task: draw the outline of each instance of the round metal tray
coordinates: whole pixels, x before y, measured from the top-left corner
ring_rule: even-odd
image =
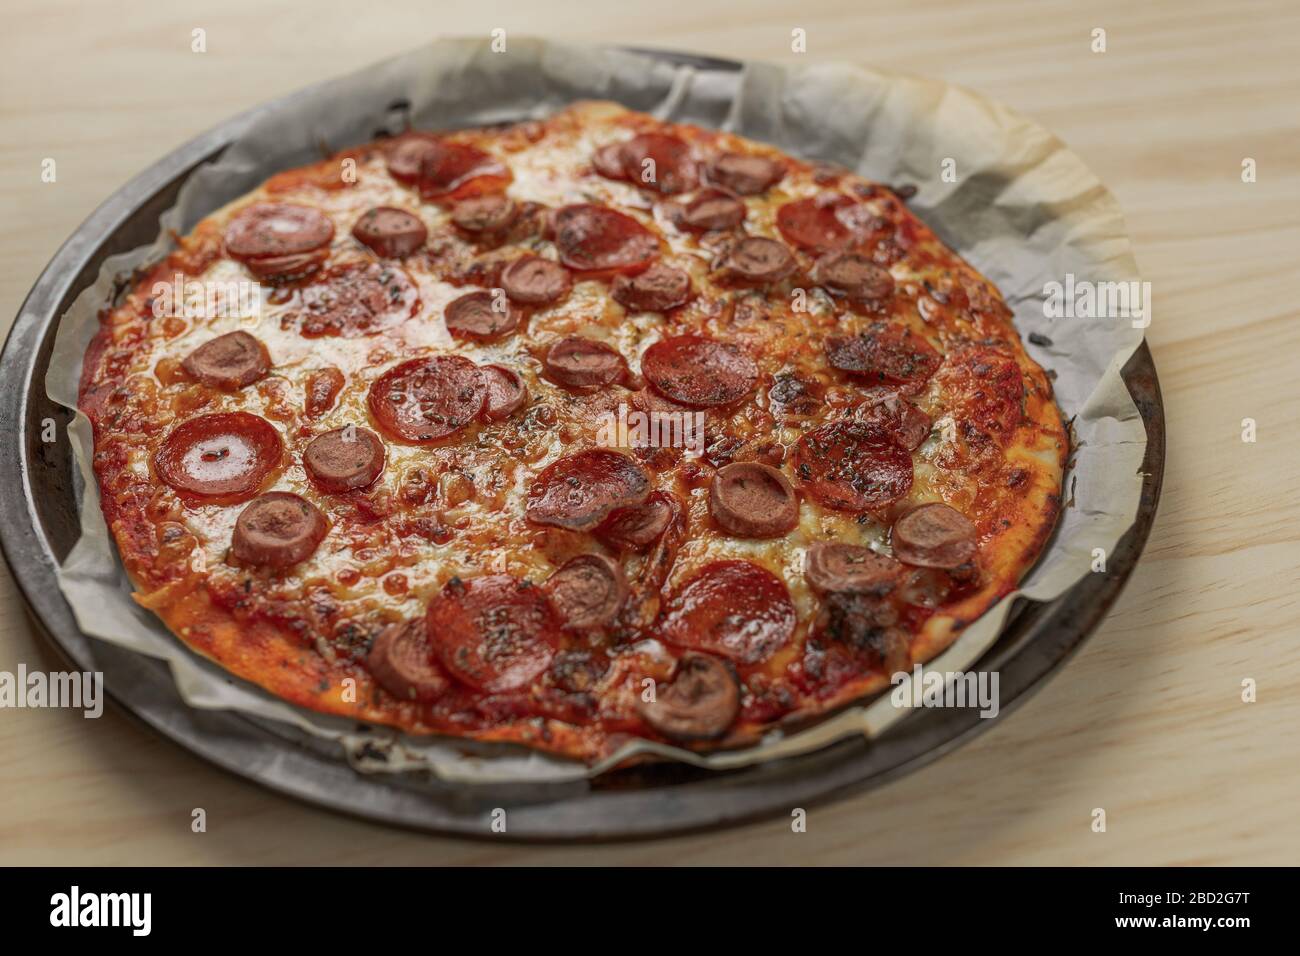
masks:
[[[331,745],[295,737],[234,712],[193,710],[181,700],[164,663],[88,638],[79,631],[56,583],[55,569],[77,540],[79,481],[67,441],[45,444],[39,439],[44,418],[66,425],[72,416],[45,396],[44,380],[58,320],[79,293],[93,283],[105,258],[153,241],[160,213],[172,205],[189,172],[214,157],[269,106],[290,104],[300,93],[233,118],[177,149],[118,190],[78,228],[49,263],[25,301],[0,356],[0,487],[11,489],[0,501],[0,543],[34,621],[73,668],[102,670],[109,699],[168,738],[210,762],[277,791],[321,806],[387,823],[443,833],[524,840],[598,840],[643,838],[741,823],[879,785],[933,760],[993,724],[974,709],[920,710],[879,740],[849,739],[814,753],[729,772],[710,772],[678,764],[620,771],[590,782],[518,786],[454,786],[421,775],[377,776],[355,773]],[[1127,364],[1122,373],[1144,421],[1148,437],[1141,502],[1136,521],[1110,558],[1107,573],[1086,575],[1069,591],[1051,603],[1018,602],[1000,639],[978,664],[1000,672],[1001,717],[1011,712],[1082,644],[1112,606],[1138,559],[1155,515],[1165,456],[1164,414],[1156,372],[1145,343]],[[637,51],[710,70],[738,70],[734,62],[656,51]],[[508,831],[495,835],[490,828],[494,808],[507,809]]]

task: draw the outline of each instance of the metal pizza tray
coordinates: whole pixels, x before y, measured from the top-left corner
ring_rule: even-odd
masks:
[[[270,106],[291,105],[298,93],[231,119],[172,152],[117,191],[75,231],[44,270],[23,305],[0,356],[0,488],[0,543],[35,623],[72,668],[103,671],[106,693],[115,704],[191,752],[273,790],[325,807],[389,824],[451,834],[535,841],[591,841],[653,837],[745,822],[874,787],[934,760],[1011,712],[1082,644],[1115,602],[1141,554],[1155,516],[1165,457],[1164,413],[1155,367],[1144,343],[1122,371],[1148,432],[1141,503],[1135,522],[1110,558],[1106,574],[1088,574],[1050,604],[1019,600],[1002,635],[978,666],[1000,671],[1001,717],[982,720],[975,709],[921,709],[878,740],[848,739],[814,753],[721,773],[672,763],[620,771],[587,783],[454,786],[423,775],[363,775],[352,770],[334,744],[301,736],[233,712],[192,709],[181,700],[166,664],[82,635],[56,583],[55,569],[77,540],[80,481],[67,441],[45,444],[39,438],[45,418],[66,426],[72,416],[45,396],[44,380],[58,321],[78,294],[94,282],[105,258],[153,241],[160,214],[174,203],[182,183],[197,166],[212,159]],[[637,51],[706,70],[739,70],[736,62],[661,51]],[[492,834],[493,809],[507,809],[508,831]]]

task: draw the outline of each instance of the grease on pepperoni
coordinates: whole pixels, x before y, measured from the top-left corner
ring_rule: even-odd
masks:
[[[184,421],[171,430],[154,456],[154,468],[164,482],[185,497],[215,504],[233,504],[252,498],[282,464],[284,448],[279,432],[263,418],[243,411],[204,415]]]
[[[528,687],[548,669],[560,643],[560,625],[543,590],[526,581],[502,574],[475,578],[467,581],[454,578],[430,601],[426,614],[427,636],[444,668],[461,683],[478,690],[496,694]]]
[[[225,232],[225,247],[230,256],[240,260],[285,256],[310,252],[328,244],[333,238],[334,226],[329,217],[313,207],[287,203],[258,203],[241,209],[229,223]]]
[[[482,371],[470,360],[458,355],[437,355],[404,362],[387,371],[371,385],[368,395],[369,410],[382,429],[396,439],[413,444],[434,444],[450,438],[478,418],[486,403],[488,390]]]
[[[638,135],[622,144],[618,154],[624,178],[640,186],[666,194],[682,193],[694,188],[698,180],[697,168],[687,142],[670,134],[656,132]]]
[[[841,421],[823,425],[805,434],[796,444],[793,459],[795,473],[814,499],[829,508],[857,512],[882,508],[904,497],[910,490],[914,478],[911,454],[892,437],[869,425],[850,421]]]
[[[776,222],[778,230],[787,241],[814,254],[821,254],[846,248],[864,240],[869,234],[876,218],[866,206],[841,193],[823,193],[816,196],[787,202],[777,210]]]
[[[740,664],[757,664],[767,659],[789,641],[796,623],[796,612],[785,583],[763,567],[749,561],[725,560],[710,563],[695,573],[676,590],[666,603],[658,625],[658,634],[669,644],[721,656]]]
[[[305,338],[332,337],[354,338],[379,334],[408,320],[419,310],[420,300],[417,287],[404,270],[394,264],[362,261],[342,263],[322,273],[300,291],[296,300],[281,317],[282,328],[296,327]]]
[[[635,272],[648,266],[659,254],[659,240],[656,235],[631,216],[602,205],[585,203],[561,207],[554,216],[555,241],[562,264],[577,271],[591,273]]]
[[[498,159],[477,147],[435,139],[431,148],[423,152],[417,182],[421,198],[430,201],[451,201],[481,194],[500,191],[512,180],[510,170]]]
[[[737,346],[698,335],[681,335],[661,340],[647,349],[641,360],[642,373],[655,391],[672,401],[694,407],[713,407],[733,404],[748,395],[757,384],[758,368],[752,358]]]
[[[643,504],[651,490],[649,476],[635,460],[623,453],[607,449],[591,449],[560,458],[542,470],[529,488],[525,515],[531,523],[587,532],[597,527],[614,509]]]

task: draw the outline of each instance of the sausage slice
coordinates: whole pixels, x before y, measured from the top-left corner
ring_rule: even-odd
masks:
[[[544,586],[553,606],[566,629],[579,630],[602,627],[614,621],[628,591],[622,570],[617,563],[602,555],[589,553],[571,559],[553,573]]]
[[[225,390],[232,390],[244,387],[262,379],[271,369],[271,361],[267,349],[259,339],[244,331],[234,331],[212,339],[197,348],[182,361],[182,368],[202,384]]]
[[[399,258],[407,256],[421,248],[427,237],[427,227],[417,216],[407,210],[386,206],[370,208],[355,224],[352,231],[353,236],[381,257],[390,258]]]
[[[805,580],[812,589],[822,595],[838,593],[884,595],[893,589],[903,568],[897,561],[863,546],[833,542],[816,542],[807,550],[805,557]]]
[[[231,550],[235,557],[248,564],[278,569],[283,569],[298,563],[312,554],[328,532],[328,522],[322,513],[306,499],[288,492],[271,492],[259,496],[246,506],[237,519],[232,538]]]
[[[790,481],[776,468],[753,461],[729,464],[716,472],[710,485],[709,509],[715,521],[731,535],[749,538],[782,536],[798,524],[799,499]]]
[[[427,638],[425,620],[417,619],[390,625],[374,639],[366,661],[367,666],[380,686],[399,699],[422,703],[430,703],[443,696],[452,684],[436,661]]]
[[[385,460],[385,449],[381,440],[370,430],[354,426],[348,426],[319,435],[310,442],[303,454],[303,466],[314,482],[325,491],[337,494],[367,486],[373,483],[383,471]]]
[[[525,255],[507,266],[501,276],[501,283],[508,297],[517,303],[536,306],[552,304],[567,297],[572,287],[572,280],[568,271],[558,263],[533,255]]]
[[[890,535],[896,558],[913,566],[952,570],[970,562],[976,552],[976,528],[964,515],[944,503],[928,503],[913,509],[895,521]]]
[[[647,702],[638,698],[637,709],[643,720],[664,737],[684,742],[716,739],[724,735],[739,714],[740,698],[738,681],[728,666],[716,658],[704,654],[688,652],[679,661],[673,681],[667,686],[658,688],[653,701]]]
[[[765,284],[779,281],[794,272],[797,264],[789,249],[777,240],[751,236],[742,240],[733,247],[723,260],[722,271],[737,279],[754,284]]]
[[[544,368],[547,376],[562,386],[580,388],[614,384],[624,380],[628,371],[626,362],[619,352],[605,343],[581,336],[573,335],[561,339],[551,346],[544,359]]]

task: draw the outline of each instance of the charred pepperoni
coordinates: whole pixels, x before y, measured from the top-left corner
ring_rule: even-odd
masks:
[[[454,578],[429,603],[426,617],[427,635],[440,662],[456,679],[474,689],[496,694],[529,686],[548,669],[559,645],[559,623],[543,590],[509,575],[492,575],[465,581]]]
[[[797,494],[788,479],[776,468],[753,461],[733,463],[722,467],[715,474],[710,485],[709,510],[715,521],[728,533],[738,537],[755,538],[779,536],[793,529],[798,524],[799,502]]]
[[[563,207],[556,212],[554,220],[555,240],[562,264],[574,270],[591,273],[635,272],[646,267],[659,253],[659,238],[635,219],[608,207],[594,204],[578,204]]]
[[[913,566],[951,570],[969,563],[975,557],[977,532],[975,527],[964,515],[944,503],[929,503],[914,508],[896,520],[891,531],[891,542],[895,555],[900,561]]]
[[[435,444],[459,432],[478,417],[486,404],[487,388],[482,371],[471,360],[455,355],[437,355],[403,362],[386,372],[371,385],[368,396],[370,411],[383,430],[399,440],[414,444]]]
[[[352,231],[353,236],[380,256],[387,258],[403,258],[423,247],[427,237],[427,228],[420,218],[408,211],[393,207],[381,206],[370,209],[355,224]]]
[[[225,390],[234,390],[254,383],[265,377],[272,365],[266,346],[258,339],[245,331],[234,331],[209,340],[189,354],[182,362],[183,369],[202,384]]]
[[[850,421],[825,424],[803,435],[795,446],[793,461],[796,473],[814,499],[829,508],[857,512],[884,507],[904,497],[914,481],[911,455],[891,437],[870,426]]]
[[[650,479],[644,470],[632,457],[607,449],[591,449],[558,459],[542,471],[529,489],[526,510],[526,518],[532,523],[582,531],[594,530],[614,509],[642,504],[650,494]]]
[[[226,228],[225,237],[226,249],[230,256],[243,261],[290,256],[313,252],[330,243],[334,234],[334,223],[322,212],[312,207],[285,203],[258,203],[245,208],[234,217]]]
[[[762,156],[737,153],[724,153],[710,163],[706,173],[709,181],[741,195],[756,195],[764,192],[784,176],[785,169],[780,163]]]
[[[822,256],[815,264],[812,276],[814,281],[835,295],[842,295],[854,301],[875,304],[886,300],[894,293],[895,283],[890,273],[867,257],[854,252],[836,251]]]
[[[497,233],[509,227],[516,217],[517,209],[514,203],[507,197],[501,194],[487,194],[466,199],[456,204],[452,211],[451,217],[454,224],[466,232],[476,235]]]
[[[617,550],[644,551],[656,542],[663,534],[678,507],[671,496],[664,492],[656,491],[642,505],[614,509],[596,531],[602,541]]]
[[[930,418],[914,404],[901,398],[895,391],[881,391],[870,396],[866,402],[854,410],[854,419],[892,434],[906,450],[914,451],[928,438],[932,424]]]
[[[897,561],[863,546],[831,542],[816,542],[807,551],[805,557],[805,580],[812,589],[822,595],[838,593],[867,594],[882,596],[889,593],[898,581],[903,569]]]
[[[872,384],[891,386],[904,394],[917,394],[942,364],[942,357],[920,336],[908,329],[896,324],[878,323],[855,337],[831,337],[826,340],[825,349],[829,362],[833,367],[854,375]]]
[[[757,383],[758,369],[752,358],[736,346],[701,336],[685,335],[665,339],[651,346],[642,357],[641,368],[646,379],[655,391],[672,401],[694,407],[713,407],[733,404],[748,395]]]
[[[461,296],[450,302],[443,312],[447,329],[453,337],[478,341],[491,341],[509,334],[518,328],[521,318],[519,310],[503,297],[498,301],[495,293],[487,291],[474,291]]]
[[[566,629],[577,630],[604,627],[614,621],[628,591],[622,570],[618,564],[603,555],[588,553],[571,559],[553,573],[544,586],[557,614]]]
[[[487,397],[482,416],[486,421],[500,421],[506,419],[525,404],[528,399],[528,389],[521,377],[515,371],[500,365],[488,365],[481,368],[486,385]]]
[[[623,144],[619,152],[624,178],[639,185],[668,195],[688,191],[697,184],[697,171],[687,143],[675,136],[662,133],[648,133],[634,137]]]
[[[314,482],[326,492],[338,494],[368,486],[374,482],[383,471],[385,460],[385,448],[377,435],[367,429],[354,426],[346,426],[317,436],[308,445],[303,454],[303,466]]]
[[[686,206],[681,219],[682,226],[689,230],[698,232],[731,230],[744,222],[747,212],[745,204],[734,195],[719,189],[703,190]]]
[[[512,301],[533,306],[552,304],[567,297],[572,287],[572,278],[566,269],[557,263],[534,255],[526,255],[514,261],[502,271],[501,282],[507,295]]]
[[[612,297],[630,311],[643,311],[664,312],[683,304],[691,298],[691,278],[685,271],[662,263],[655,263],[644,271],[632,277],[621,275],[616,277],[611,286]]]
[[[287,568],[304,560],[314,552],[329,530],[329,525],[323,514],[311,503],[298,495],[286,492],[270,492],[256,498],[245,507],[237,519],[232,537],[231,552],[239,561],[252,565],[277,569]]]
[[[740,710],[740,689],[736,677],[726,664],[705,654],[687,653],[679,660],[672,683],[656,689],[654,699],[648,702],[638,698],[636,710],[649,726],[667,739],[685,742],[712,740],[722,737],[734,722]]]
[[[721,267],[725,274],[739,281],[756,284],[766,284],[780,281],[795,271],[797,264],[789,249],[776,240],[763,237],[747,237],[735,245],[724,258]]]
[[[658,632],[669,644],[722,656],[741,664],[755,664],[765,660],[789,641],[796,623],[796,613],[786,585],[767,570],[752,562],[736,560],[709,563],[689,579],[670,597],[661,616]]]
[[[280,467],[283,457],[283,444],[278,431],[263,418],[243,412],[204,415],[190,419],[173,428],[155,455],[154,464],[158,474],[164,482],[184,496],[216,504],[233,504],[255,496],[270,475]]]
[[[619,352],[605,343],[581,336],[574,335],[560,339],[551,346],[544,358],[544,367],[547,377],[566,387],[581,388],[614,384],[623,381],[628,373],[626,362]]]
[[[1024,377],[1016,361],[1010,355],[982,346],[965,348],[953,355],[944,364],[937,378],[954,408],[954,416],[960,429],[994,435],[1000,440],[1006,440],[1022,421],[1025,395]]]
[[[369,651],[366,663],[369,670],[381,687],[400,700],[418,703],[431,703],[442,697],[451,688],[451,683],[434,656],[423,618],[387,626],[374,640]]]
[[[416,314],[420,306],[418,289],[403,269],[395,265],[373,262],[356,261],[339,265],[323,273],[302,289],[296,305],[287,309],[280,321],[284,328],[296,326],[300,334],[307,338],[328,337],[354,338],[379,334],[404,322]]]
[[[476,147],[434,139],[432,148],[423,153],[417,183],[421,198],[429,201],[462,199],[474,195],[498,191],[510,182],[511,176],[507,167],[490,154]]]

